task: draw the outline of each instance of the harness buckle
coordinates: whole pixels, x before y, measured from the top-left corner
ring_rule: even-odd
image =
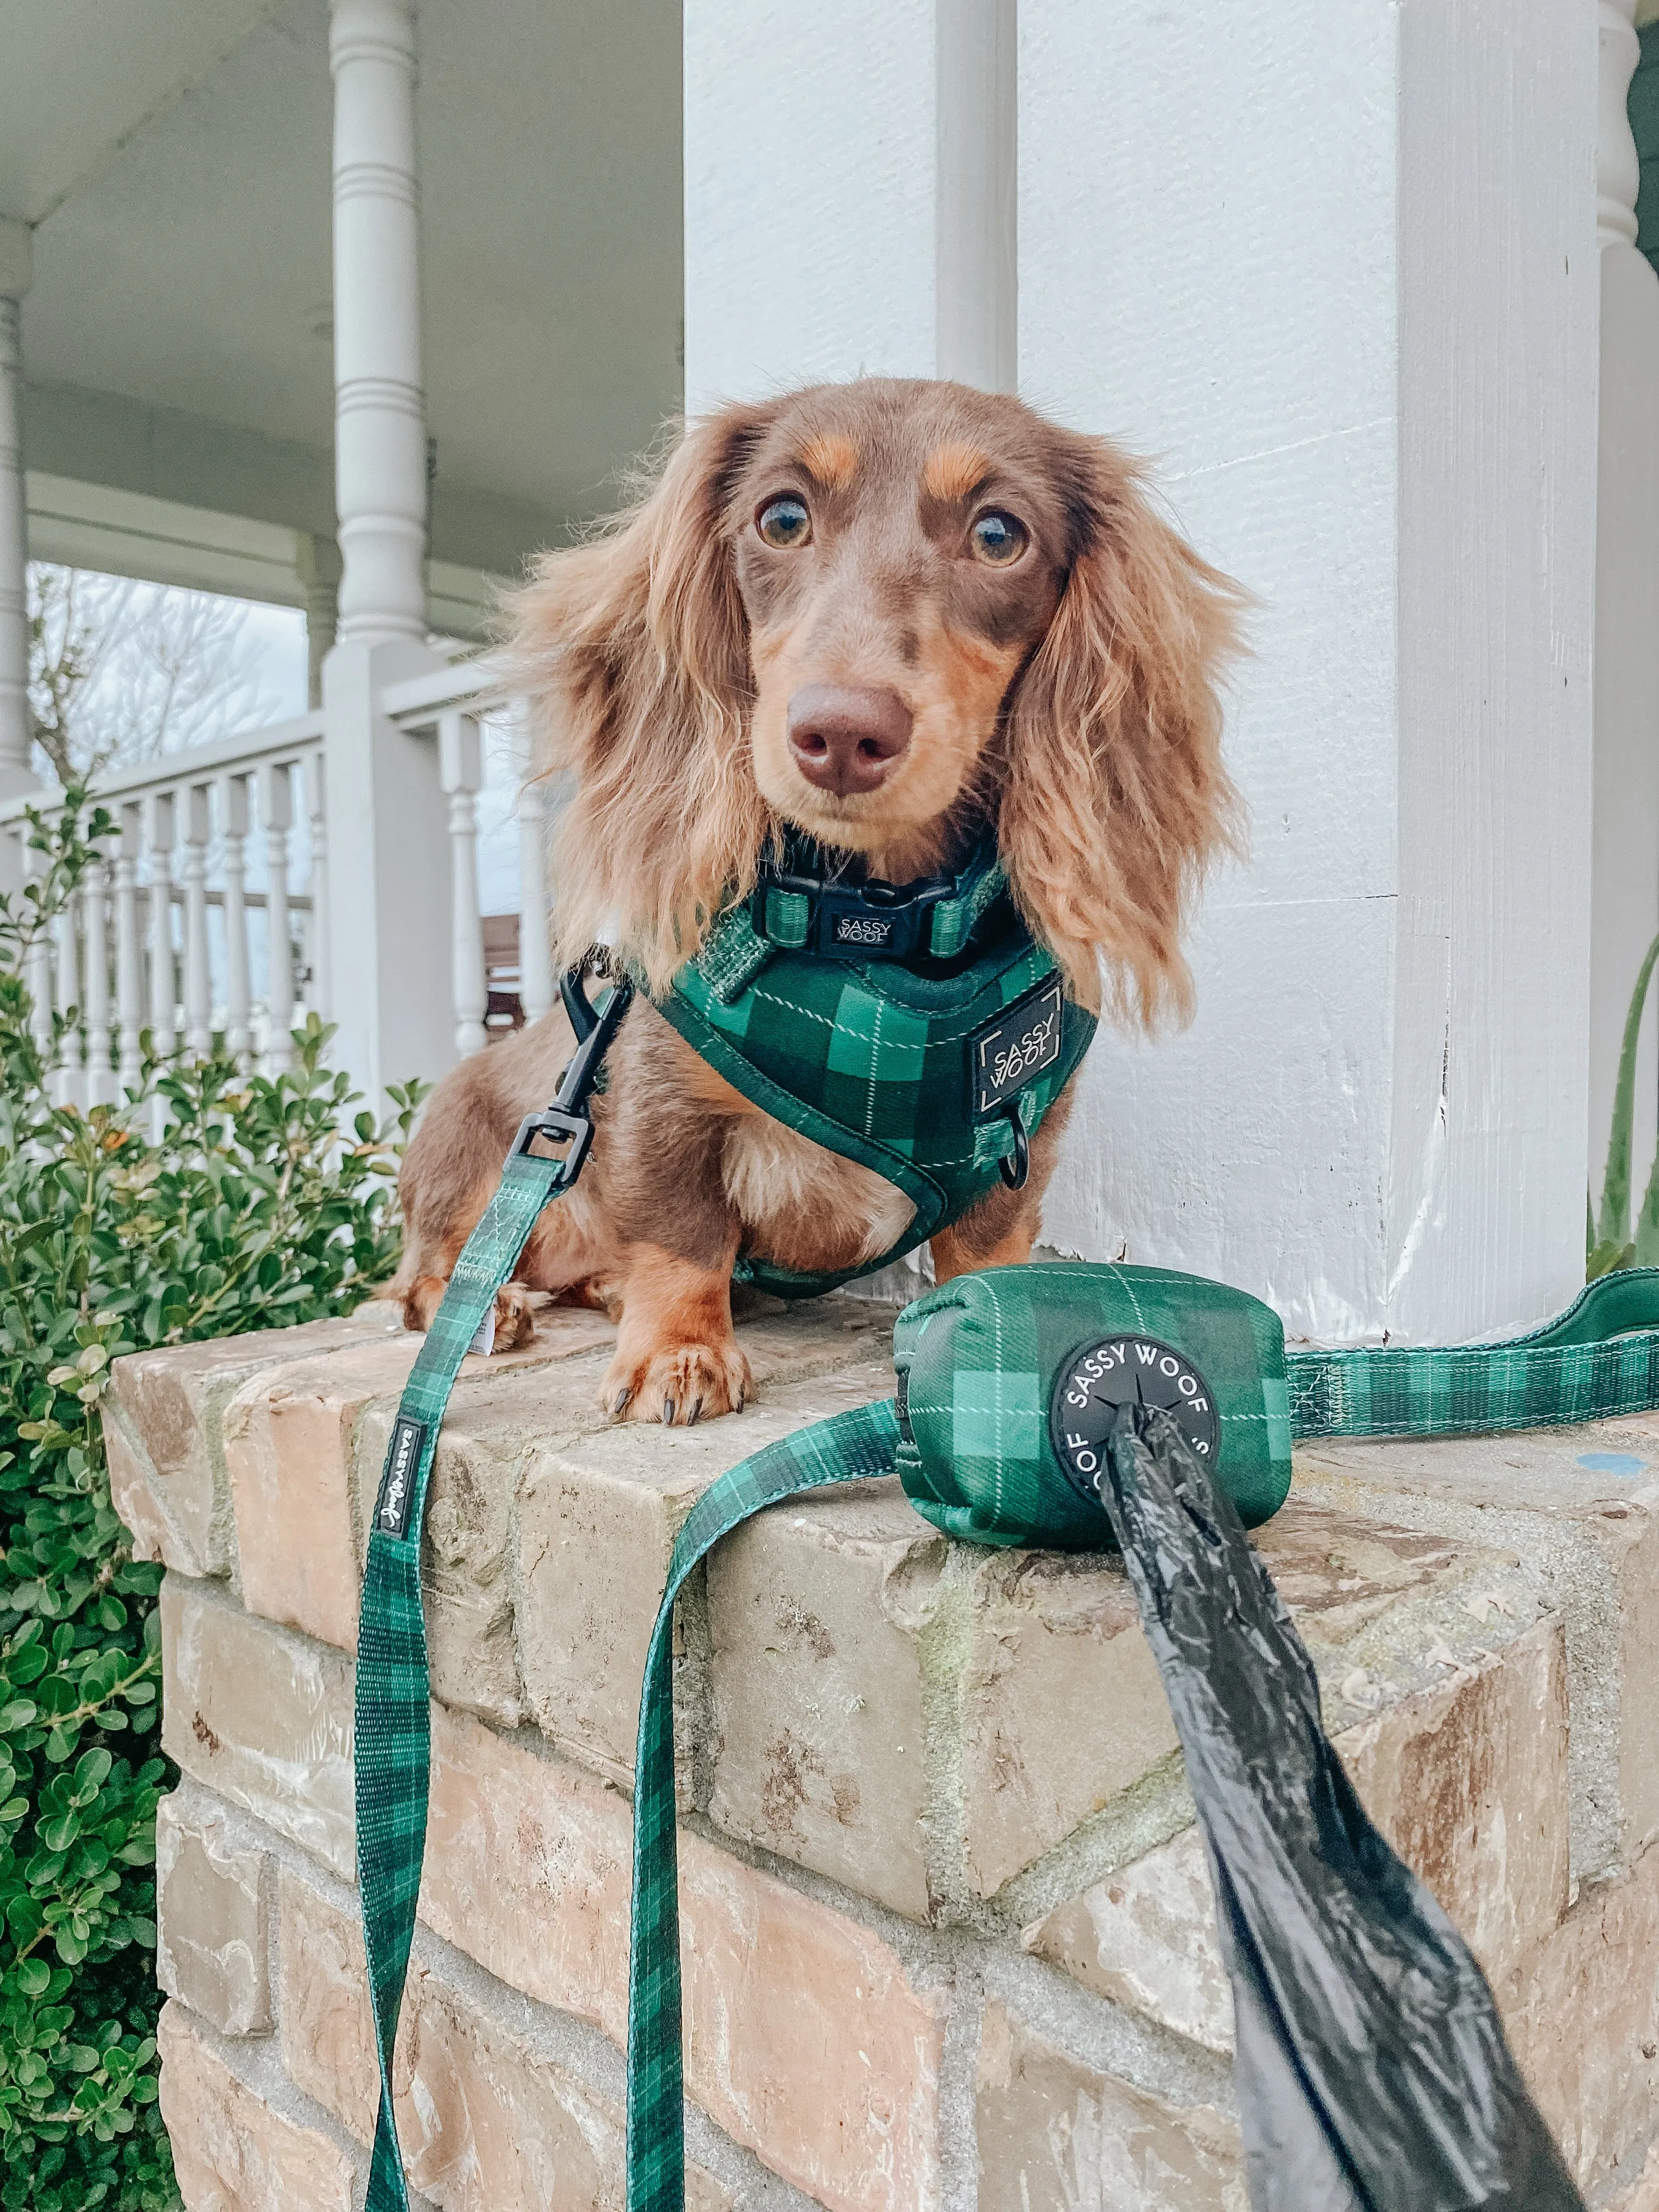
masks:
[[[908,958],[927,949],[931,908],[956,893],[955,878],[934,877],[901,885],[878,880],[847,885],[796,872],[763,872],[755,893],[759,934],[766,936],[764,902],[769,890],[776,890],[806,896],[811,910],[805,947],[824,957],[852,961]]]
[[[587,1103],[598,1082],[603,1060],[630,1000],[633,988],[626,975],[614,980],[606,1000],[596,1011],[585,994],[582,967],[579,964],[561,978],[561,998],[576,1039],[576,1049],[562,1072],[553,1102],[544,1110],[525,1116],[514,1139],[509,1157],[546,1157],[530,1152],[538,1139],[552,1146],[567,1146],[555,1190],[562,1194],[574,1185],[586,1162],[594,1131]]]

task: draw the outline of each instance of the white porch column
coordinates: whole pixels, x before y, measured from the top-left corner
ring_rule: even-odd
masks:
[[[1636,245],[1638,161],[1627,115],[1628,88],[1640,52],[1632,23],[1635,0],[1600,0],[1601,112],[1596,156],[1597,220],[1601,280],[1601,361],[1595,672],[1595,792],[1589,1152],[1589,1185],[1599,1204],[1616,1070],[1626,1007],[1640,962],[1659,927],[1659,277]],[[1659,1092],[1658,1022],[1649,1018],[1638,1064],[1634,1206],[1639,1207],[1653,1149],[1655,1103]]]
[[[688,410],[809,381],[865,373],[953,377],[996,389],[1012,386],[1014,371],[1014,0],[845,0],[837,8],[799,9],[772,0],[685,0],[684,28],[686,404]]]
[[[334,296],[337,535],[343,566],[338,589],[338,640],[324,665],[331,988],[339,1057],[375,1102],[388,1082],[440,1074],[453,1056],[449,993],[449,851],[434,738],[405,735],[381,711],[385,684],[441,665],[425,644],[425,443],[421,366],[417,192],[414,132],[415,24],[410,0],[331,0],[331,59],[334,79]]]
[[[9,796],[38,784],[30,769],[30,722],[27,696],[28,646],[27,595],[27,529],[21,444],[21,302],[32,278],[31,240],[27,223],[0,216],[0,797]]]
[[[1389,0],[1202,0],[1175,11],[1103,11],[1091,0],[1024,0],[1020,11],[1021,385],[1066,418],[1158,455],[1172,504],[1203,550],[1260,594],[1255,659],[1240,671],[1228,750],[1253,811],[1254,859],[1211,890],[1196,944],[1200,1014],[1186,1036],[1148,1048],[1108,1036],[1087,1064],[1068,1164],[1049,1198],[1046,1234],[1063,1248],[1192,1267],[1267,1297],[1295,1330],[1327,1340],[1452,1340],[1538,1320],[1583,1283],[1591,881],[1591,640],[1595,611],[1597,288],[1593,170],[1598,82],[1594,10],[1541,0],[1400,9]]]

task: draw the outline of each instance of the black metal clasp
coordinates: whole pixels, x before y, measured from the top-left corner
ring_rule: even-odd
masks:
[[[567,1146],[556,1190],[567,1190],[575,1182],[586,1161],[593,1132],[587,1103],[599,1078],[603,1061],[632,996],[632,984],[625,976],[614,980],[604,1004],[596,1011],[586,994],[582,967],[578,964],[560,979],[561,998],[576,1041],[576,1049],[562,1073],[553,1102],[544,1111],[526,1116],[520,1125],[512,1146],[512,1156],[527,1155],[538,1138],[552,1146]]]

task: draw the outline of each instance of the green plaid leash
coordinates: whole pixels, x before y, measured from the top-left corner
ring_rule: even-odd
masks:
[[[420,1537],[437,1437],[457,1373],[545,1205],[577,1180],[592,1135],[586,1103],[630,994],[620,981],[596,1014],[573,975],[561,987],[579,1043],[552,1107],[521,1126],[495,1194],[463,1250],[399,1403],[371,1530],[362,1595],[356,1692],[356,1850],[381,2089],[365,2212],[407,2212],[408,2196],[393,2114],[391,2069],[419,1888],[429,1796],[429,1694],[420,1573]],[[845,1413],[766,1448],[718,1478],[693,1508],[677,1540],[646,1666],[637,1742],[628,2065],[628,2212],[684,2212],[684,2130],[672,1653],[673,1605],[688,1576],[721,1538],[763,1508],[806,1490],[891,1473],[901,1442],[896,1410],[891,1400]],[[1479,1346],[1289,1353],[1285,1361],[1292,1432],[1302,1437],[1468,1434],[1600,1419],[1659,1407],[1659,1270],[1642,1268],[1600,1279],[1559,1320],[1508,1343]],[[559,1158],[532,1152],[536,1139],[568,1147]]]
[[[805,1491],[890,1473],[900,1436],[895,1407],[890,1399],[833,1416],[764,1449],[721,1475],[694,1505],[673,1547],[665,1595],[649,1645],[641,1705],[634,1805],[634,1886],[631,1913],[627,2140],[628,2210],[683,2206],[684,2160],[672,1653],[674,1602],[688,1576],[721,1538],[763,1507]]]
[[[1292,1433],[1302,1438],[1477,1434],[1601,1420],[1659,1407],[1659,1268],[1623,1270],[1590,1282],[1561,1316],[1518,1338],[1484,1346],[1286,1352],[1285,1364]]]
[[[578,1043],[551,1107],[522,1123],[495,1193],[460,1255],[400,1400],[372,1523],[362,1599],[356,1680],[355,1760],[356,1855],[381,2091],[365,2212],[407,2212],[408,2197],[392,2106],[392,2068],[398,2021],[410,1954],[424,1848],[429,1780],[429,1691],[420,1568],[422,1516],[437,1437],[457,1373],[547,1203],[569,1188],[580,1173],[592,1134],[586,1104],[632,991],[626,981],[616,983],[598,1013],[588,1005],[574,971],[561,987]],[[538,1139],[568,1147],[559,1158],[536,1154],[529,1148]]]

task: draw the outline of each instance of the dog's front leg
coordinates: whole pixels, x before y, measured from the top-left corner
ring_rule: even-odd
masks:
[[[741,1408],[752,1385],[750,1366],[733,1334],[730,1295],[731,1266],[736,1254],[735,1239],[730,1256],[713,1268],[655,1243],[634,1244],[625,1253],[618,1347],[602,1388],[607,1410],[634,1419],[687,1424]]]
[[[601,1203],[617,1255],[610,1282],[621,1309],[617,1348],[601,1390],[605,1409],[617,1417],[682,1425],[739,1409],[753,1385],[749,1364],[734,1336],[731,1309],[731,1273],[739,1249],[741,1222],[724,1185],[722,1160],[731,1115],[711,1093],[702,1063],[653,1007],[635,1002],[619,1038],[605,1094],[597,1102],[595,1162]]]

